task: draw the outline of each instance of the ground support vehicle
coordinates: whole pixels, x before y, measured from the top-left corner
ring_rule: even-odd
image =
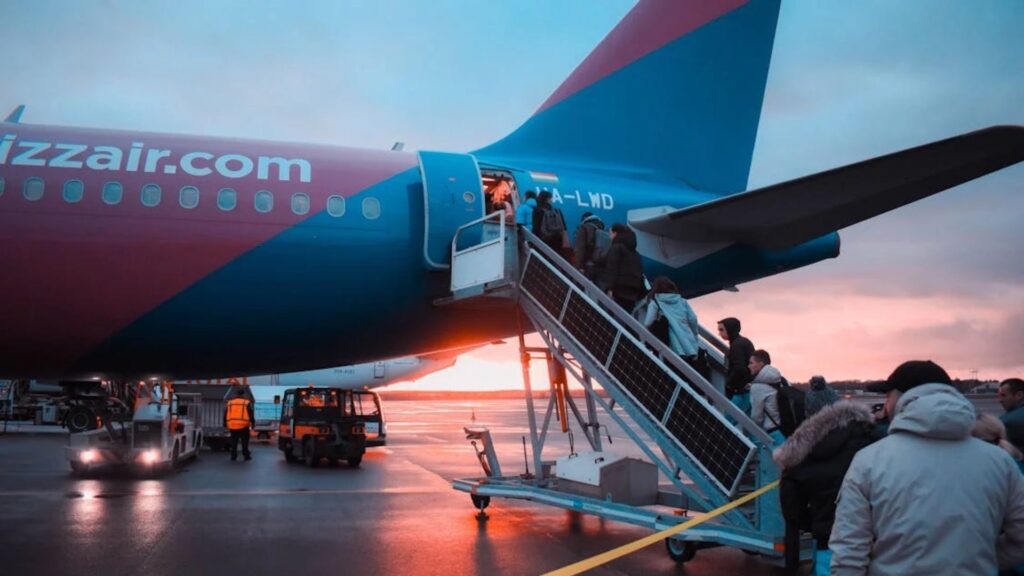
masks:
[[[84,474],[101,467],[120,465],[145,473],[154,473],[174,469],[182,462],[196,457],[203,442],[203,432],[196,422],[200,398],[195,394],[176,394],[167,387],[156,393],[147,393],[137,401],[132,419],[125,421],[119,421],[100,415],[101,428],[70,435],[65,454],[73,473]]]
[[[353,400],[355,408],[355,414],[361,416],[365,426],[366,442],[366,447],[377,447],[386,446],[387,441],[386,424],[381,400],[378,393],[368,390],[353,390]]]
[[[353,391],[330,387],[310,387],[286,390],[283,398],[278,440],[278,446],[289,462],[301,460],[311,467],[317,466],[325,458],[333,465],[345,459],[351,467],[359,467],[366,449],[366,437],[364,419],[357,414]]]
[[[127,420],[130,416],[129,404],[132,399],[126,392],[130,386],[122,382],[49,382],[33,380],[4,380],[0,402],[0,412],[5,420],[20,421],[31,421],[38,425],[47,424],[64,426],[73,433],[96,429],[101,425],[100,419]]]

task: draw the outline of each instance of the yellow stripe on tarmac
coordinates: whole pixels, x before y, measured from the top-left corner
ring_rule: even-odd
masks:
[[[545,574],[544,576],[572,576],[594,568],[658,542],[668,537],[703,523],[757,498],[778,486],[779,482],[775,481],[757,490],[712,511],[681,524],[669,528],[614,549]]]

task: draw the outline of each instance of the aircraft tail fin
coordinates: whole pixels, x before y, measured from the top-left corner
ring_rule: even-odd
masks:
[[[779,12],[779,0],[641,0],[521,128],[476,154],[509,159],[542,159],[563,163],[620,167],[625,170],[659,172],[680,179],[693,188],[728,194],[746,189]]]

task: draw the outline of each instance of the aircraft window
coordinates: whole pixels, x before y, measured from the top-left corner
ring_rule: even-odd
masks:
[[[2,196],[4,192],[5,186],[5,179],[2,177],[0,177],[0,196]]]
[[[365,218],[371,220],[379,219],[381,212],[381,208],[380,201],[374,197],[367,197],[362,202],[362,213]]]
[[[141,201],[144,206],[153,207],[159,205],[161,198],[161,187],[155,184],[145,184],[141,190]]]
[[[223,188],[218,192],[217,205],[222,211],[229,211],[234,210],[237,204],[237,194],[235,190],[228,188]]]
[[[309,212],[310,204],[309,196],[304,193],[297,193],[292,195],[291,202],[291,208],[293,213],[297,215],[303,215]]]
[[[42,178],[35,177],[31,177],[24,180],[23,193],[24,198],[30,201],[38,201],[43,197],[45,184]]]
[[[188,209],[193,209],[198,206],[200,197],[198,188],[194,186],[183,186],[179,192],[179,203],[181,207]]]
[[[81,180],[73,179],[65,182],[63,190],[63,199],[69,203],[76,203],[82,200],[84,193],[84,185]]]
[[[346,210],[346,203],[345,198],[337,195],[333,195],[327,198],[327,210],[330,215],[334,217],[339,217],[343,216]]]
[[[256,192],[254,199],[254,206],[258,213],[269,213],[273,208],[273,194],[266,190],[261,190]]]
[[[123,189],[121,184],[115,181],[111,181],[104,184],[101,195],[103,202],[109,205],[115,205],[120,203],[123,195]]]

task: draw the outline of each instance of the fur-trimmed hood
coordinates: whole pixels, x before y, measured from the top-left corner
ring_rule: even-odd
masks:
[[[840,401],[824,408],[801,424],[789,439],[773,452],[773,458],[777,465],[783,470],[799,465],[832,433],[855,423],[862,423],[866,429],[874,425],[873,415],[867,407],[851,401]]]

